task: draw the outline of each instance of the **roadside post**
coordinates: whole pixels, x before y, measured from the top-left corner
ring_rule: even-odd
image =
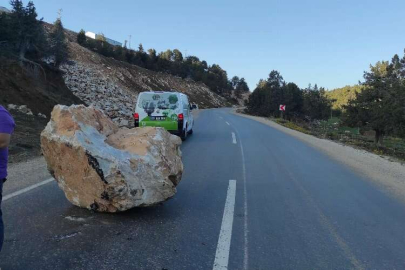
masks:
[[[280,103],[279,108],[281,114],[281,118],[284,119],[284,113],[286,109],[286,105],[281,104]]]

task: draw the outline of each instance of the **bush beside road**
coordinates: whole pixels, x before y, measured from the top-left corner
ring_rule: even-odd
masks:
[[[278,118],[269,118],[273,121],[283,126],[303,133],[312,135],[320,138],[332,140],[371,152],[375,154],[388,156],[405,162],[405,140],[401,138],[391,137],[385,137],[382,145],[378,145],[374,143],[374,137],[372,132],[364,132],[361,134],[359,128],[351,128],[340,124],[339,118],[332,118],[326,121],[319,121],[315,123],[294,122]]]

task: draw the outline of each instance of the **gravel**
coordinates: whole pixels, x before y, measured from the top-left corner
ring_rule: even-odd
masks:
[[[253,116],[238,113],[234,113],[240,116],[252,119],[267,125],[294,137],[323,152],[333,159],[349,167],[363,178],[369,180],[376,185],[384,189],[383,190],[396,197],[405,203],[405,167],[403,163],[393,160],[389,157],[381,156],[332,141],[326,139],[322,139],[287,128],[276,123],[266,118]]]

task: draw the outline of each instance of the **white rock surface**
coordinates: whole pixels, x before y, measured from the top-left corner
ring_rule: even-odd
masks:
[[[33,115],[32,111],[26,106],[28,105],[22,105],[8,104],[7,106],[8,110],[15,110],[21,113],[29,115]]]
[[[120,129],[100,110],[79,105],[69,107],[57,105],[52,112],[51,119],[41,136],[41,146],[50,171],[57,181],[59,186],[65,193],[68,200],[75,205],[97,211],[108,212],[123,211],[135,207],[150,206],[171,198],[176,192],[176,186],[180,182],[183,170],[180,147],[181,141],[179,137],[172,135],[162,128],[136,128],[132,129],[124,128]]]
[[[46,115],[42,114],[43,113],[38,113],[38,115],[36,116],[46,119],[47,118]]]
[[[134,108],[137,98],[137,94],[121,87],[114,79],[102,72],[102,69],[97,69],[91,66],[78,63],[72,61],[69,65],[65,64],[60,67],[64,72],[63,78],[64,76],[65,83],[70,90],[85,103],[101,110],[117,123],[121,125],[123,120],[127,121],[125,126],[129,126],[135,108]]]

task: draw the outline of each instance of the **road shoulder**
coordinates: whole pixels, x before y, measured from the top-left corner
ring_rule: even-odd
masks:
[[[402,164],[363,150],[357,149],[328,140],[322,139],[287,128],[265,118],[238,113],[233,111],[234,114],[242,117],[248,118],[269,126],[289,135],[294,137],[316,149],[320,150],[333,159],[349,167],[363,178],[372,180],[372,182],[376,184],[405,203],[405,166]]]
[[[47,169],[47,165],[43,156],[30,159],[26,161],[15,163],[10,164],[8,170],[8,181],[4,185],[3,196],[10,194],[17,191],[39,183],[51,177]]]

